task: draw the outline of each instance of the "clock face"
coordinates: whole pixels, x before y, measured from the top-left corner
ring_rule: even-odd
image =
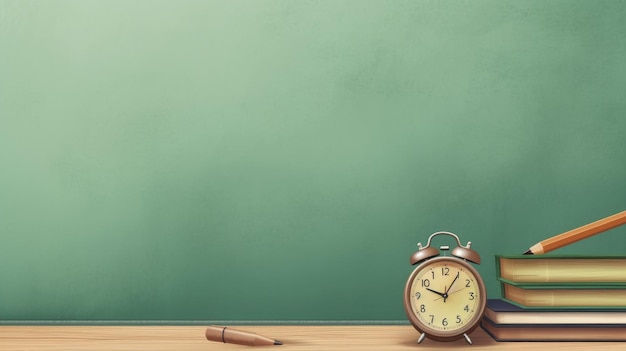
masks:
[[[479,323],[483,313],[486,301],[484,283],[474,268],[465,262],[455,258],[447,257],[439,257],[427,261],[419,266],[410,277],[406,287],[405,296],[405,308],[411,322],[418,330],[444,339],[459,336],[466,332],[473,330]]]

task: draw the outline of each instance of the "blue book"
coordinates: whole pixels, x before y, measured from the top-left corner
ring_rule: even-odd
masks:
[[[489,299],[481,325],[484,330],[497,341],[626,341],[626,311],[618,309],[614,310],[600,309],[553,309],[531,310],[525,309],[501,299]]]

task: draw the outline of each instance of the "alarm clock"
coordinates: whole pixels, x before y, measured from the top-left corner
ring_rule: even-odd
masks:
[[[469,344],[473,343],[468,335],[479,325],[483,315],[487,300],[486,290],[483,279],[471,263],[480,264],[480,255],[470,248],[471,242],[463,247],[457,234],[449,232],[437,232],[431,234],[425,247],[418,243],[419,250],[411,256],[410,263],[417,266],[407,280],[404,292],[404,308],[410,322],[415,329],[422,334],[418,337],[418,343],[422,342],[425,337],[439,341],[453,341],[464,337]],[[451,252],[451,256],[440,256],[440,250],[430,245],[434,236],[447,235],[456,239],[457,245]],[[449,250],[448,246],[441,246],[442,251]]]

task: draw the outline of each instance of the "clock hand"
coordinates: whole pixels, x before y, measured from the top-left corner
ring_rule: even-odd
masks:
[[[449,295],[453,294],[465,289],[467,287],[462,287],[458,289],[456,289],[456,290],[449,293],[447,294]]]
[[[459,278],[460,272],[459,273],[458,271],[456,276],[446,291],[445,291],[447,295],[448,292],[451,288],[457,279]]]
[[[447,297],[448,299],[448,292],[451,288],[457,279],[459,278],[460,272],[457,272],[457,274],[454,279],[450,285],[445,291],[443,298],[444,298],[444,302],[445,304]]]
[[[447,295],[445,293],[441,293],[437,291],[433,290],[429,288],[426,288],[426,290],[430,291],[445,298]]]

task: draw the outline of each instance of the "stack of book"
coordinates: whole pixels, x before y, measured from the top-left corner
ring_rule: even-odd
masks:
[[[502,299],[489,299],[481,327],[497,341],[626,341],[626,256],[568,256],[522,255],[520,256],[496,256],[496,264],[497,276],[502,288]]]

